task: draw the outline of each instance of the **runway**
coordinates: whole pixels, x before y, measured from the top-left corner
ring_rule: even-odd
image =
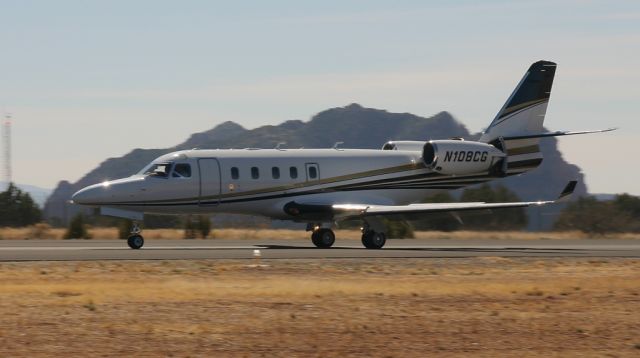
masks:
[[[253,259],[254,250],[260,250],[261,257],[265,259],[321,259],[360,258],[364,259],[387,258],[454,258],[492,256],[508,257],[615,257],[640,258],[640,241],[598,239],[600,240],[389,240],[382,250],[368,250],[363,248],[359,241],[351,240],[337,241],[334,247],[327,249],[316,249],[310,241],[302,240],[148,240],[141,250],[132,250],[122,240],[40,240],[0,241],[0,261],[71,261],[94,260],[179,260],[202,259]]]

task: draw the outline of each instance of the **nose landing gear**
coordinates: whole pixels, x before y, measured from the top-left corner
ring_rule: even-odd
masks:
[[[144,244],[144,240],[142,236],[140,234],[142,230],[141,229],[137,222],[134,222],[130,233],[131,233],[127,240],[128,246],[132,249],[140,249]]]

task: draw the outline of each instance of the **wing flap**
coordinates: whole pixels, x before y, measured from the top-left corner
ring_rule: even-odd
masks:
[[[438,203],[416,204],[398,206],[384,205],[372,205],[364,207],[360,205],[333,205],[334,212],[341,217],[366,216],[415,214],[422,213],[435,213],[464,211],[526,207],[536,205],[546,205],[554,201],[538,201],[536,202],[489,203],[480,202],[458,203]]]

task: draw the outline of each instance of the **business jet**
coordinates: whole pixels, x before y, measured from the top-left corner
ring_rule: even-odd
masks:
[[[556,68],[554,62],[540,61],[531,65],[508,99],[477,142],[457,138],[423,141],[389,141],[380,150],[331,148],[327,149],[271,149],[183,150],[160,156],[133,176],[91,185],[75,193],[72,198],[73,203],[101,208],[100,214],[131,219],[134,223],[128,245],[133,249],[139,249],[145,244],[138,225],[145,213],[162,214],[190,214],[235,213],[266,216],[270,218],[306,223],[314,245],[319,248],[329,248],[335,243],[334,225],[340,221],[356,219],[362,221],[362,245],[369,249],[381,249],[386,243],[385,226],[381,218],[405,218],[440,213],[455,214],[462,211],[510,208],[546,205],[556,201],[490,203],[478,202],[448,203],[420,203],[437,192],[456,189],[527,172],[539,166],[543,159],[539,144],[542,138],[609,131],[613,129],[575,132],[544,132],[543,125]],[[556,200],[564,198],[573,192],[577,182],[570,181]]]

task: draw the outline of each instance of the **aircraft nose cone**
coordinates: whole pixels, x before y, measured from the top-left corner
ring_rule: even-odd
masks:
[[[85,188],[80,190],[73,194],[71,199],[73,203],[80,204],[87,204],[92,195],[89,192],[92,190],[89,188]]]
[[[72,195],[72,201],[77,204],[86,205],[95,204],[99,204],[101,200],[104,195],[104,189],[99,185],[93,185],[82,189]]]

